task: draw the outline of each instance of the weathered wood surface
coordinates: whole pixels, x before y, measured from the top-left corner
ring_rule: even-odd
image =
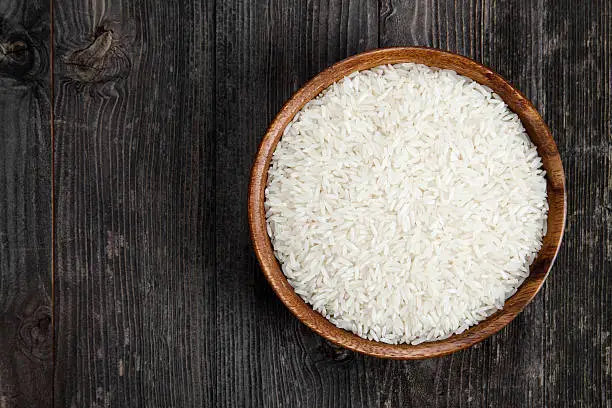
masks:
[[[397,45],[406,41],[448,49],[480,60],[508,79],[531,99],[551,129],[561,154],[566,173],[568,194],[568,220],[562,249],[542,291],[520,316],[501,333],[484,342],[481,347],[441,359],[436,365],[436,404],[466,406],[610,406],[612,402],[612,379],[610,371],[612,338],[611,332],[612,281],[609,276],[610,260],[610,162],[611,48],[610,25],[612,21],[610,1],[595,2],[554,1],[506,2],[418,2],[418,7],[388,3],[382,14],[382,46]]]
[[[51,157],[49,58],[49,4],[36,1],[13,0],[0,2],[0,407],[49,407],[52,403],[51,249]]]
[[[611,193],[612,5],[608,0],[508,2],[489,0],[294,0],[286,1],[216,0],[155,1],[137,0],[53,0],[54,43],[50,45],[48,1],[0,1],[0,279],[0,406],[45,406],[72,407],[266,406],[319,407],[420,406],[501,407],[612,406],[612,364]],[[523,91],[535,104],[551,128],[563,159],[567,177],[569,211],[565,243],[542,292],[510,326],[481,344],[448,357],[416,362],[384,361],[333,348],[298,322],[278,301],[261,274],[251,250],[246,213],[247,182],[253,155],[266,127],[285,100],[309,78],[332,63],[363,50],[392,45],[426,45],[458,52],[487,64]],[[55,294],[51,306],[51,163],[55,161]],[[53,156],[49,123],[51,86],[55,119]],[[54,307],[55,363],[52,371],[50,316]],[[27,33],[27,52],[22,52],[15,31]],[[49,48],[53,47],[54,82],[49,81]]]
[[[56,326],[55,405],[75,407],[176,407],[199,406],[213,398],[215,342],[214,243],[213,229],[214,173],[213,4],[204,2],[88,1],[55,0],[54,4],[55,74],[56,253]]]

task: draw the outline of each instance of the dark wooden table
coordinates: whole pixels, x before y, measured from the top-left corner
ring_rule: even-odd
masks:
[[[612,165],[611,102],[612,70],[612,1],[386,0],[219,0],[215,1],[159,0],[0,0],[0,407],[457,407],[612,407]],[[468,55],[500,72],[532,100],[552,130],[565,164],[569,196],[567,231],[561,253],[542,291],[520,316],[499,334],[469,349],[444,358],[407,362],[379,360],[334,348],[297,321],[276,298],[260,272],[251,250],[246,217],[247,179],[256,148],[270,120],[291,94],[318,71],[345,57],[367,49],[396,45],[427,45]]]

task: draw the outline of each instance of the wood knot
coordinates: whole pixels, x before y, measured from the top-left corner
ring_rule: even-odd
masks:
[[[30,77],[39,76],[47,72],[48,63],[47,48],[37,37],[41,33],[30,32],[23,26],[19,23],[14,21],[8,21],[0,16],[0,76],[11,77],[18,79]]]
[[[0,71],[11,75],[22,76],[29,72],[34,63],[34,57],[28,44],[21,40],[16,40],[14,41],[8,41],[0,42]]]
[[[89,46],[83,49],[75,51],[63,59],[68,69],[68,75],[78,81],[86,83],[100,83],[127,77],[131,69],[131,62],[126,52],[122,47],[120,38],[112,30],[101,27],[96,30],[94,41]]]
[[[18,343],[24,354],[39,360],[45,360],[51,357],[52,351],[52,338],[51,315],[51,309],[47,306],[39,306],[30,316],[22,317],[18,332]]]
[[[354,357],[354,353],[352,351],[345,349],[330,342],[326,340],[321,343],[320,349],[323,355],[327,358],[334,362],[340,363],[347,362],[351,361]]]
[[[315,364],[324,366],[331,365],[343,365],[352,361],[355,357],[355,353],[349,350],[345,349],[330,342],[313,332],[304,325],[300,325],[298,329],[300,333],[300,342],[303,349],[310,357]]]

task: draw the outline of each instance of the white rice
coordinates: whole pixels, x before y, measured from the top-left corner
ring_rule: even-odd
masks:
[[[331,322],[364,338],[389,343],[418,343],[437,340],[465,330],[501,308],[529,273],[529,266],[541,247],[547,218],[546,182],[541,160],[516,114],[490,89],[452,71],[411,64],[400,64],[361,71],[334,84],[304,106],[287,128],[276,149],[268,175],[265,204],[268,230],[278,261],[296,293]]]

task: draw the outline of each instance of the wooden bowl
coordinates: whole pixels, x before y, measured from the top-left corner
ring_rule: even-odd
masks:
[[[418,359],[446,355],[468,347],[488,337],[506,326],[534,297],[542,285],[554,261],[561,243],[566,218],[566,199],[564,173],[560,156],[550,131],[530,101],[499,75],[488,68],[466,57],[430,48],[411,47],[379,49],[352,56],[330,67],[313,78],[291,97],[272,122],[260,145],[252,170],[249,192],[248,212],[251,235],[255,252],[264,274],[280,299],[298,319],[323,337],[342,347],[377,357],[400,359]],[[264,207],[264,192],[267,182],[267,173],[273,153],[287,125],[304,105],[333,83],[354,72],[385,64],[403,63],[412,62],[455,71],[489,87],[500,96],[520,118],[532,141],[536,145],[546,171],[549,209],[547,234],[543,239],[543,245],[530,269],[530,274],[515,294],[506,301],[503,309],[462,333],[443,340],[415,345],[393,345],[364,339],[351,332],[339,328],[315,311],[296,294],[284,275],[274,255],[270,239],[266,231],[266,221]]]

